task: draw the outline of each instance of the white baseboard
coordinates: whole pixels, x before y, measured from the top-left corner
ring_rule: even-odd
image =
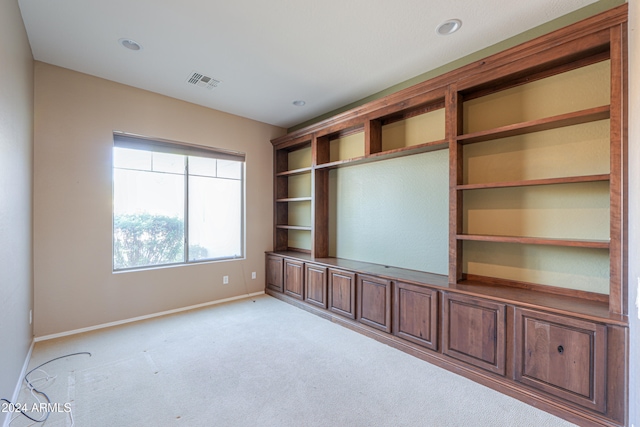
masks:
[[[13,395],[11,399],[12,402],[17,402],[19,398],[20,392],[22,388],[22,384],[28,368],[32,353],[34,348],[35,340],[32,340],[30,347],[27,354],[19,377]],[[9,424],[14,413],[8,412],[5,419],[3,423],[3,427],[9,427]]]
[[[259,292],[251,293],[229,298],[209,302],[181,308],[166,311],[143,316],[136,317],[108,323],[93,326],[39,337],[34,338],[34,342],[39,342],[73,335],[126,324],[177,313],[205,307],[252,297],[253,297],[265,294],[264,290]]]

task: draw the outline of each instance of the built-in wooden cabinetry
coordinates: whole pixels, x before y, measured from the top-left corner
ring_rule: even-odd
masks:
[[[274,237],[277,243],[276,247],[287,247],[299,250],[310,250],[310,243],[312,238],[311,215],[312,196],[311,192],[312,188],[311,145],[310,141],[304,141],[289,149],[276,150],[275,155],[276,184],[275,203],[275,228]]]
[[[327,267],[316,266],[312,264],[305,264],[305,281],[304,285],[305,289],[304,293],[306,302],[313,304],[322,308],[327,308]]]
[[[503,376],[506,372],[506,304],[463,295],[445,293],[443,295],[443,353],[449,356],[475,366]]]
[[[605,401],[607,333],[606,326],[592,321],[570,318],[518,308],[516,312],[516,363],[515,378],[519,382],[603,413],[606,407]]]
[[[392,318],[394,335],[432,350],[438,350],[439,324],[439,294],[436,290],[399,281],[394,284],[394,301],[393,310],[395,314]]]
[[[329,310],[355,320],[356,312],[356,296],[355,292],[356,288],[356,282],[355,273],[341,270],[329,269]]]
[[[285,294],[301,300],[304,298],[304,265],[302,262],[290,259],[285,259],[283,263],[284,267],[284,279],[283,290]]]
[[[357,285],[356,299],[357,320],[362,323],[381,330],[385,332],[391,332],[391,282],[384,278],[362,275],[357,276]]]
[[[627,325],[626,242],[627,6],[622,6],[273,140],[275,169],[274,250],[267,254],[267,293],[528,402],[583,425],[625,425],[627,421],[628,330]],[[342,201],[332,193],[330,170],[448,149],[449,222],[432,226],[448,230],[448,264],[442,274],[341,258],[335,249],[335,213]],[[433,183],[412,182],[416,187]]]
[[[266,288],[281,292],[283,292],[283,270],[283,263],[284,261],[282,257],[274,256],[267,256],[266,263],[266,270],[267,274],[266,281]]]
[[[605,304],[564,295],[549,296],[541,292],[518,288],[506,290],[494,285],[450,284],[446,276],[336,258],[317,258],[301,252],[284,251],[267,254],[267,277],[283,277],[282,292],[277,286],[267,285],[267,293],[295,305],[448,369],[582,425],[624,425],[626,405],[627,328],[625,318],[610,314]],[[321,303],[326,294],[328,304]]]

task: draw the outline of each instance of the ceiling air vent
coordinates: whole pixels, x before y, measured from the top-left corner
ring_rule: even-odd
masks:
[[[197,72],[192,72],[192,73],[187,80],[187,83],[200,87],[202,87],[210,90],[220,85],[221,81]]]

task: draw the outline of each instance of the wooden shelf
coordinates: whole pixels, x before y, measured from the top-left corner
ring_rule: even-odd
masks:
[[[456,185],[456,190],[467,190],[486,189],[499,188],[513,187],[536,186],[561,184],[578,183],[593,182],[610,181],[610,174],[602,174],[600,175],[592,175],[554,178],[530,180],[514,181],[491,183]]]
[[[513,243],[535,245],[540,245],[587,248],[600,249],[609,249],[609,241],[601,240],[587,240],[569,239],[549,238],[527,237],[505,236],[482,235],[459,234],[455,236],[459,240],[509,243]]]
[[[319,164],[314,169],[329,169],[336,168],[341,166],[345,166],[359,164],[367,162],[368,158],[367,156],[358,157],[349,159],[335,161],[327,163]]]
[[[456,140],[462,144],[468,144],[503,138],[537,132],[596,121],[607,119],[610,117],[610,106],[602,106],[579,111],[541,119],[529,121],[478,132],[458,136]]]
[[[391,150],[371,154],[367,156],[363,156],[345,160],[341,160],[317,165],[314,169],[331,169],[340,167],[366,163],[395,158],[417,154],[421,153],[446,149],[449,147],[447,140],[439,140],[422,144]]]
[[[277,204],[278,203],[295,202],[301,202],[312,201],[312,197],[296,197],[294,198],[286,198],[276,199]]]
[[[277,173],[276,176],[291,176],[298,175],[311,172],[312,168],[310,167],[306,167],[304,168],[303,168],[292,170],[285,171]]]
[[[312,229],[312,227],[308,226],[303,226],[285,225],[276,225],[276,228],[279,229],[294,230],[307,231],[311,231]]]

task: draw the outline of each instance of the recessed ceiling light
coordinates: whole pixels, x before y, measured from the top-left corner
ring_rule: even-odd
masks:
[[[455,32],[461,28],[462,22],[458,19],[451,19],[446,21],[439,25],[436,29],[436,33],[440,35],[449,35]]]
[[[131,39],[124,38],[120,38],[122,39],[119,39],[119,43],[124,47],[130,50],[137,51],[141,50],[142,46],[137,42]]]
[[[292,102],[293,105],[301,107],[302,106],[306,105],[306,102],[303,100],[297,100]]]

